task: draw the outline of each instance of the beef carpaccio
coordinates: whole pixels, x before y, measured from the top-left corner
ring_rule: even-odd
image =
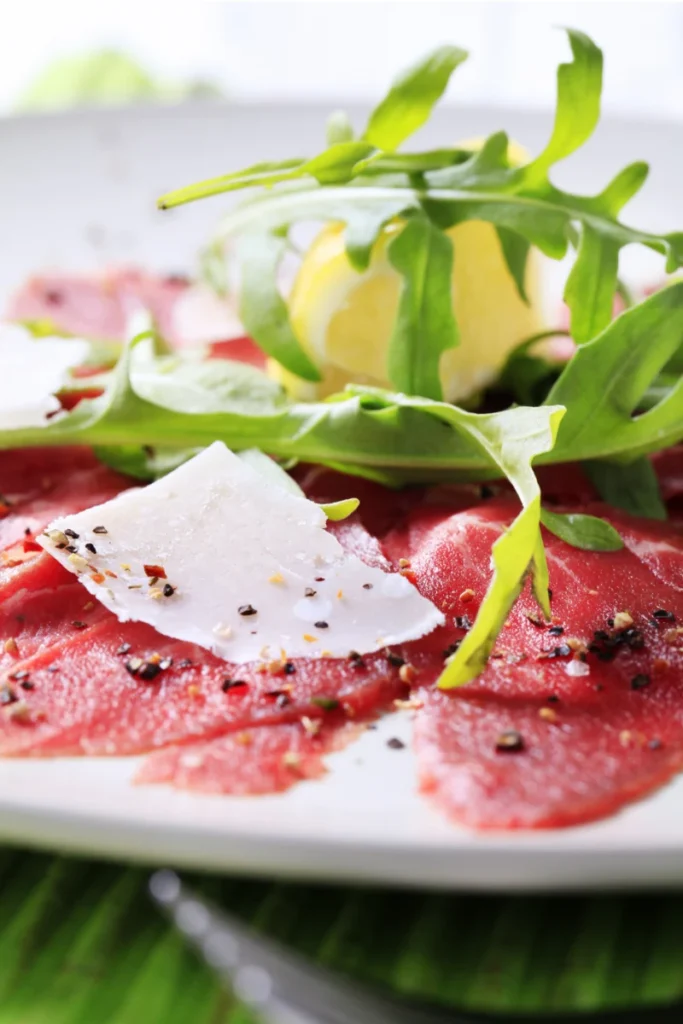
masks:
[[[678,524],[683,481],[683,449],[672,449],[652,459],[673,516],[665,523],[638,519],[599,505],[593,488],[578,467],[549,467],[540,471],[545,498],[560,510],[579,509],[612,521],[626,544],[619,552],[585,552],[546,534],[552,593],[552,622],[544,623],[529,593],[524,593],[509,617],[484,674],[460,691],[438,691],[434,685],[447,659],[474,620],[489,581],[491,546],[519,511],[508,485],[418,488],[396,493],[357,479],[350,489],[362,500],[358,512],[345,523],[330,525],[345,548],[372,565],[401,571],[447,615],[447,625],[418,641],[376,654],[234,666],[193,645],[166,638],[141,623],[120,623],[35,542],[35,537],[54,517],[102,503],[126,488],[140,485],[102,466],[86,448],[0,452],[0,756],[144,755],[137,781],[215,793],[250,794],[279,791],[325,773],[325,755],[348,744],[375,718],[407,703],[413,716],[419,786],[453,821],[481,829],[546,828],[576,824],[604,816],[662,784],[683,768],[683,530]],[[172,336],[172,310],[188,285],[178,279],[158,280],[123,271],[102,282],[49,276],[32,280],[15,298],[13,314],[28,319],[49,319],[70,330],[110,338],[122,337],[128,314],[143,301]],[[320,502],[349,496],[349,478],[319,467],[298,467],[294,474],[307,494]],[[211,355],[262,364],[263,356],[247,338],[214,344]]]
[[[412,696],[419,784],[453,820],[482,829],[566,826],[603,816],[663,783],[683,766],[683,627],[683,535],[677,526],[632,518],[590,503],[586,508],[614,520],[627,546],[618,552],[581,552],[548,535],[546,539],[552,586],[552,622],[544,624],[530,595],[524,594],[511,614],[485,673],[464,689],[444,693],[433,688],[445,658],[472,623],[490,577],[490,547],[516,514],[516,501],[504,495],[482,499],[472,488],[413,490],[390,502],[380,486],[362,483],[362,506],[353,519],[334,527],[342,544],[372,565],[400,564],[418,588],[447,614],[449,624],[421,640],[376,655],[232,666],[198,647],[163,637],[144,624],[120,623],[31,540],[56,512],[78,510],[137,484],[101,467],[88,451],[76,449],[2,453],[0,466],[3,495],[1,592],[2,666],[0,753],[5,756],[148,754],[138,780],[210,792],[255,793],[278,791],[324,772],[324,754],[347,743],[373,718]],[[317,498],[333,497],[347,485],[331,473],[303,473],[299,478]]]

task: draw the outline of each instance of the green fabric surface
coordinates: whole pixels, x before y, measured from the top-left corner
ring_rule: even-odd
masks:
[[[264,932],[332,968],[412,997],[437,1001],[453,1008],[502,1013],[546,1013],[655,1006],[683,998],[683,893],[618,896],[511,897],[432,893],[264,882],[186,873],[183,880]],[[254,1024],[252,1017],[232,999],[151,904],[146,891],[148,870],[11,849],[0,851],[0,1024],[243,1024]]]

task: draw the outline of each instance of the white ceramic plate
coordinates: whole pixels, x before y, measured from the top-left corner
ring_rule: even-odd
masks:
[[[417,795],[411,752],[390,750],[385,741],[396,734],[409,741],[410,719],[407,715],[389,717],[348,749],[329,758],[330,774],[322,781],[305,783],[285,795],[247,799],[201,796],[155,787],[132,787],[135,759],[0,761],[0,839],[145,861],[261,874],[484,889],[651,886],[683,883],[683,777],[612,819],[593,825],[547,833],[476,835],[451,825]],[[221,199],[165,214],[155,212],[154,198],[171,187],[262,159],[313,151],[321,144],[323,109],[202,106],[177,110],[120,112],[0,121],[0,220],[3,242],[0,254],[0,300],[32,270],[53,267],[76,269],[103,267],[113,262],[134,262],[165,271],[191,270],[195,254],[225,204]],[[679,125],[616,122],[606,124],[575,168],[572,183],[577,190],[597,188],[628,161],[647,155],[657,168],[649,191],[634,204],[633,221],[655,228],[683,227],[683,201],[678,170],[683,162],[683,130]],[[473,137],[505,125],[533,150],[544,141],[550,118],[537,114],[468,109],[444,112],[424,139],[427,145],[454,134]],[[637,257],[628,267],[632,275],[656,275],[658,263]]]

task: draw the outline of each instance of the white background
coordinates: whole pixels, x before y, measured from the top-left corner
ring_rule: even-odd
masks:
[[[554,98],[554,66],[566,53],[566,42],[552,26],[569,25],[586,30],[607,52],[605,110],[680,118],[683,110],[683,4],[655,2],[469,2],[418,0],[396,3],[313,0],[309,2],[141,2],[5,2],[0,48],[0,110],[10,110],[23,90],[51,59],[107,47],[122,48],[163,78],[213,77],[233,99],[359,100],[377,98],[395,73],[438,42],[453,42],[472,50],[472,60],[457,72],[449,95],[450,99],[547,107]]]

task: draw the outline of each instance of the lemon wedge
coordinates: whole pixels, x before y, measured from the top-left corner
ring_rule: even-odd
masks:
[[[352,382],[391,388],[386,371],[388,350],[402,287],[402,278],[389,262],[386,246],[403,226],[398,220],[385,227],[375,244],[368,269],[360,274],[351,265],[345,251],[344,225],[332,224],[322,230],[308,250],[297,275],[288,302],[293,329],[304,349],[321,370],[322,380],[317,384],[306,383],[271,361],[270,370],[296,399],[311,400],[332,394]],[[462,401],[490,383],[500,371],[510,350],[522,339],[542,329],[539,259],[536,250],[529,253],[525,282],[529,305],[522,300],[506,265],[495,229],[489,224],[472,220],[447,231],[454,244],[452,296],[460,334],[460,345],[443,353],[439,372],[446,401]],[[508,151],[511,162],[521,161],[524,151],[512,142]]]

